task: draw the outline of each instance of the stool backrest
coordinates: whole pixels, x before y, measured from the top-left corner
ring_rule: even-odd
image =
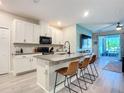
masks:
[[[94,63],[96,60],[96,55],[93,55],[90,61],[90,63]]]
[[[84,59],[81,64],[82,64],[82,67],[87,67],[88,66],[90,62],[90,58],[88,57]]]
[[[70,63],[66,73],[67,75],[71,75],[76,74],[77,70],[78,70],[78,66],[79,62],[77,61],[72,62]]]

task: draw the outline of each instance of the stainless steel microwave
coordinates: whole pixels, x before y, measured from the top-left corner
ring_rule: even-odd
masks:
[[[42,44],[52,44],[52,38],[51,37],[41,36],[40,37],[39,43]]]

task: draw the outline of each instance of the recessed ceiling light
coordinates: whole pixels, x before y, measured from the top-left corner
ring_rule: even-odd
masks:
[[[89,15],[89,11],[85,11],[84,13],[84,17],[87,17]]]
[[[0,0],[0,5],[2,5],[2,1]]]
[[[63,24],[59,21],[57,22],[58,26],[61,26]]]
[[[34,3],[39,3],[41,1],[39,0],[33,0]]]

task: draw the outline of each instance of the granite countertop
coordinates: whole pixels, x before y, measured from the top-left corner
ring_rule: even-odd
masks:
[[[11,55],[28,55],[39,54],[43,54],[41,52],[38,52],[34,53],[16,53]]]
[[[68,60],[73,59],[80,58],[85,56],[85,54],[79,53],[74,53],[70,54],[62,54],[64,55],[59,54],[47,55],[41,55],[33,56],[39,59],[46,60],[46,61],[55,62]]]

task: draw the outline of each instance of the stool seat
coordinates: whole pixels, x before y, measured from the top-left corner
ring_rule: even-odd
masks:
[[[82,63],[79,63],[79,69],[81,69],[86,67],[88,66],[82,65]]]
[[[58,69],[54,72],[56,72],[62,75],[66,75],[65,74],[67,71],[68,67],[64,67],[59,69]]]

